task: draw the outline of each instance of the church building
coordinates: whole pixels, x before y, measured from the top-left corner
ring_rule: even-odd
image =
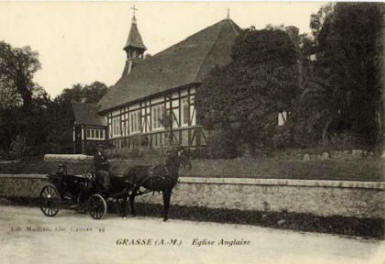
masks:
[[[107,142],[117,148],[133,148],[138,145],[156,148],[172,144],[177,144],[194,148],[205,146],[207,136],[204,130],[197,121],[194,100],[202,81],[215,66],[224,66],[231,62],[231,49],[235,40],[242,29],[228,17],[188,37],[184,40],[152,56],[145,56],[144,53],[147,49],[139,31],[137,21],[134,14],[127,41],[123,48],[126,55],[126,61],[121,78],[117,82],[96,105],[80,106],[75,103],[73,107],[75,119],[73,134],[75,152],[84,152],[86,144],[94,144],[101,141]]]

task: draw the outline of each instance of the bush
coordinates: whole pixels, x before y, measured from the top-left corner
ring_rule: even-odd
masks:
[[[105,153],[108,158],[113,159],[141,159],[148,160],[157,159],[164,156],[165,149],[154,149],[146,147],[136,146],[138,147],[132,148],[134,149],[127,148],[123,148],[119,149],[115,148],[105,150]]]
[[[272,140],[272,144],[274,149],[285,149],[290,147],[293,146],[292,133],[292,131],[290,131],[289,127],[285,126],[281,127],[278,127],[273,135]]]
[[[0,160],[8,160],[12,158],[10,156],[9,153],[4,150],[0,148]]]
[[[366,148],[366,146],[362,145],[360,142],[360,136],[356,134],[349,132],[343,132],[345,133],[335,134],[331,135],[323,144],[324,147],[328,147],[333,149],[342,150],[347,150],[357,148]]]
[[[25,137],[18,135],[17,135],[15,140],[12,141],[10,145],[10,151],[9,153],[12,159],[22,159],[25,154],[26,148],[26,142]]]
[[[86,155],[94,155],[96,152],[96,145],[93,143],[90,142],[85,145],[85,150],[84,150]]]
[[[64,151],[65,147],[60,145],[61,144],[49,143],[45,143],[35,146],[27,146],[25,149],[24,155],[23,158],[27,158],[38,156],[42,156],[45,154],[60,154],[69,153]]]
[[[234,158],[240,155],[240,149],[238,146],[239,141],[237,136],[232,130],[218,129],[211,133],[208,139],[207,152],[208,157],[216,159],[225,158]]]

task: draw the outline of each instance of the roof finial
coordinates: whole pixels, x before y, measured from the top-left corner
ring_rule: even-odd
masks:
[[[231,9],[227,8],[227,17],[225,18],[230,19],[230,10]]]
[[[129,8],[133,10],[133,14],[132,23],[135,23],[136,25],[136,21],[135,12],[139,10],[135,7],[135,5],[132,6],[134,7]]]

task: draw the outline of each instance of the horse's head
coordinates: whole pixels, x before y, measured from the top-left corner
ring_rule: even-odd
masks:
[[[191,169],[192,166],[190,160],[190,155],[188,150],[182,147],[178,147],[171,149],[167,150],[166,155],[166,163],[168,166],[172,166],[179,169],[180,166],[187,169]]]
[[[192,168],[192,166],[190,158],[190,154],[189,150],[181,148],[181,149],[178,150],[178,154],[179,164],[181,166],[185,169],[191,170]]]

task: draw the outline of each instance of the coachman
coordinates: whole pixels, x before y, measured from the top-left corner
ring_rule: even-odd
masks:
[[[110,181],[111,183],[110,176],[110,167],[109,162],[106,157],[105,158],[104,152],[102,147],[98,146],[97,149],[96,153],[94,156],[94,166],[95,170],[96,180],[99,185],[103,187],[104,191],[106,191],[110,189]]]

